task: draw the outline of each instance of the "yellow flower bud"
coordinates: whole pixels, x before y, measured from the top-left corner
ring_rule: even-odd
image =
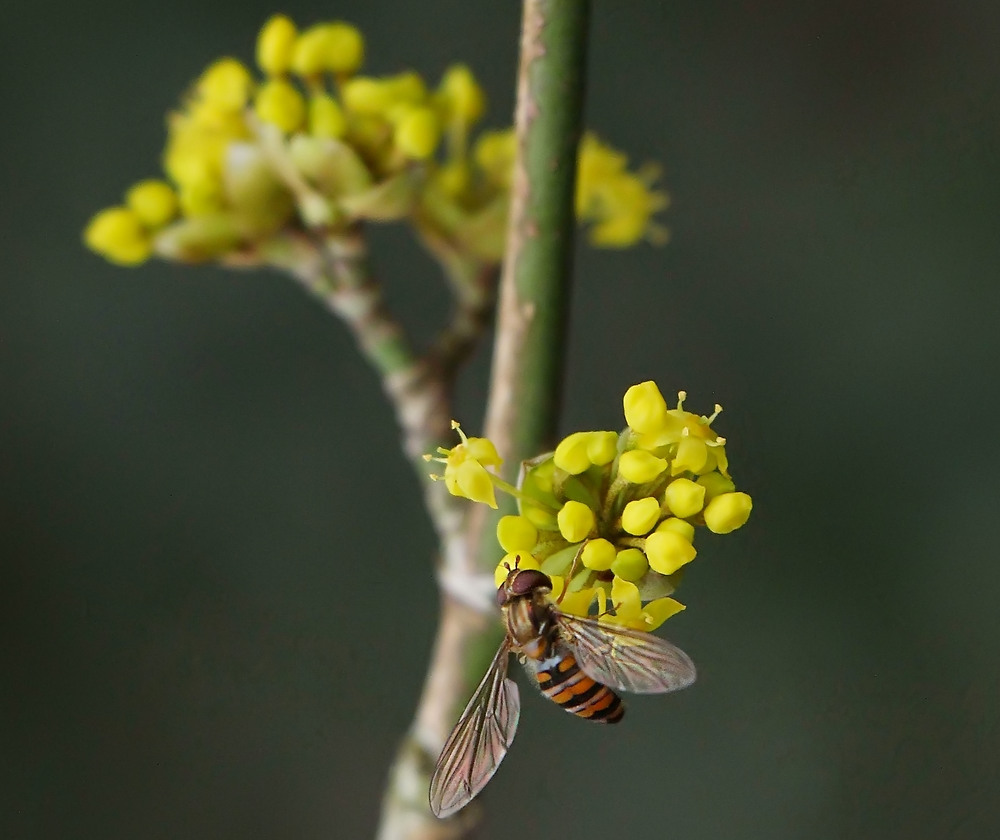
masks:
[[[446,104],[450,116],[459,119],[467,124],[475,123],[482,115],[485,105],[485,97],[473,74],[465,64],[456,64],[447,69],[439,86],[439,90]]]
[[[588,541],[581,552],[581,560],[584,566],[592,570],[603,571],[610,569],[617,556],[617,551],[614,545],[606,539],[596,538]]]
[[[294,22],[285,15],[275,14],[265,23],[258,36],[256,51],[257,63],[261,70],[270,75],[281,75],[289,70],[298,33]]]
[[[584,472],[592,465],[588,454],[589,432],[576,432],[565,437],[556,447],[553,458],[555,465],[559,468],[573,475],[577,475]]]
[[[705,522],[708,528],[716,534],[725,534],[737,529],[747,522],[752,508],[752,499],[748,494],[741,492],[722,493],[710,501],[704,512]]]
[[[525,492],[535,495],[542,494],[552,494],[554,487],[553,481],[555,468],[554,459],[546,459],[540,463],[530,466],[526,471],[522,487]]]
[[[667,468],[667,461],[657,457],[644,450],[631,450],[621,454],[618,466],[619,475],[630,482],[638,484],[646,483],[653,480]]]
[[[588,437],[587,454],[590,461],[595,465],[602,466],[612,462],[617,454],[618,435],[614,432],[591,432]]]
[[[512,552],[505,555],[498,564],[495,570],[494,577],[496,587],[499,588],[505,581],[509,574],[509,570],[516,568],[524,570],[540,570],[540,563],[531,555],[523,552]]]
[[[583,503],[571,500],[566,502],[557,515],[558,528],[563,537],[570,543],[580,542],[588,536],[594,527],[595,523],[595,517],[593,511]]]
[[[640,579],[648,570],[649,566],[646,556],[641,550],[634,548],[629,548],[618,552],[616,558],[611,567],[611,571],[618,577],[626,581],[633,582]]]
[[[732,492],[736,489],[733,481],[717,472],[713,471],[701,476],[697,479],[697,483],[706,488],[706,503],[711,501],[715,497],[724,493]]]
[[[199,95],[208,103],[223,112],[239,111],[246,105],[253,82],[250,72],[242,63],[232,58],[222,58],[210,65],[197,82],[196,89]]]
[[[340,21],[312,26],[300,35],[294,45],[291,64],[293,70],[301,76],[312,76],[325,72],[341,74],[351,74],[359,68],[364,59],[364,44],[363,35],[353,26]]]
[[[497,539],[503,549],[507,552],[513,553],[520,552],[530,552],[537,543],[538,535],[537,528],[525,516],[509,515],[501,518],[497,526]]]
[[[557,517],[544,508],[530,504],[523,504],[521,515],[528,519],[531,523],[541,530],[553,530],[557,528]]]
[[[680,534],[673,530],[659,530],[647,536],[645,547],[646,554],[650,567],[655,571],[661,574],[668,575],[677,571],[680,567],[693,560],[697,553],[693,545]]]
[[[651,497],[631,501],[627,503],[622,514],[622,527],[627,533],[639,536],[646,534],[653,528],[660,516],[661,510],[659,501]]]
[[[170,185],[163,181],[151,179],[136,183],[129,190],[126,195],[126,204],[136,215],[145,226],[152,229],[157,229],[162,227],[166,224],[176,215],[178,207],[177,197]]]
[[[705,488],[689,479],[679,477],[668,484],[664,492],[664,501],[671,513],[680,518],[686,518],[699,512],[704,505]]]
[[[394,102],[415,105],[424,103],[428,97],[426,85],[422,77],[414,71],[407,71],[396,75],[384,78],[383,82],[389,91]]]
[[[309,102],[309,129],[311,134],[317,137],[330,138],[338,138],[343,137],[347,129],[347,123],[341,108],[333,98],[325,94],[320,94],[311,98]]]
[[[697,474],[705,465],[708,458],[708,448],[703,439],[684,434],[680,439],[677,445],[677,452],[672,460],[671,471],[674,476],[685,471]]]
[[[640,434],[652,434],[659,430],[665,421],[667,408],[665,401],[656,384],[650,380],[630,387],[626,392],[623,399],[625,419],[629,426],[636,432]]]
[[[114,263],[125,266],[139,265],[152,255],[153,247],[152,239],[136,213],[131,209],[124,207],[112,207],[101,211],[94,216],[85,229],[83,238],[87,247]]]
[[[341,89],[341,97],[346,108],[350,111],[360,114],[381,114],[389,108],[393,100],[392,94],[387,85],[376,79],[368,77],[356,77],[344,83]]]
[[[434,153],[441,135],[441,126],[435,113],[428,107],[415,107],[408,110],[395,127],[394,140],[397,148],[408,157],[418,160],[426,159]]]
[[[682,536],[686,540],[693,543],[695,534],[695,529],[692,524],[682,519],[671,517],[661,522],[656,528],[656,532],[670,531],[674,532]]]
[[[293,132],[302,126],[305,116],[305,102],[300,92],[288,80],[277,78],[265,82],[258,91],[255,102],[255,112],[260,119],[275,125],[287,134]]]

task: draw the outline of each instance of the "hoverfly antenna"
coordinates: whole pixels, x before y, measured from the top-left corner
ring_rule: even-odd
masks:
[[[520,559],[520,555],[516,555],[515,558],[515,563],[514,567],[516,570],[519,566]]]

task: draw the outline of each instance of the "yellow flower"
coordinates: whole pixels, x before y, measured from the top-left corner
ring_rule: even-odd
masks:
[[[685,609],[684,605],[669,597],[654,599],[643,607],[637,586],[628,581],[616,577],[611,590],[611,601],[615,610],[615,614],[602,616],[601,621],[648,632],[652,632],[670,617]]]
[[[711,425],[723,410],[717,403],[709,416],[698,415],[685,410],[682,405],[686,399],[686,392],[680,390],[676,409],[665,410],[656,420],[641,427],[631,427],[639,433],[638,444],[641,448],[661,454],[669,454],[672,464],[671,471],[674,476],[684,472],[702,475],[718,470],[721,475],[727,476],[728,461],[725,451],[725,439],[712,430]]]
[[[489,466],[499,467],[502,462],[493,443],[485,438],[467,437],[457,422],[452,420],[452,427],[460,435],[460,443],[450,449],[438,448],[439,457],[424,455],[425,460],[429,461],[433,460],[445,464],[444,481],[449,492],[453,495],[484,503],[496,510],[497,506],[493,481],[497,479],[485,468]]]

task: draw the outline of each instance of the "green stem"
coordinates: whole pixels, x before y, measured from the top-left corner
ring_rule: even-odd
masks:
[[[514,480],[520,462],[553,445],[564,361],[564,340],[574,226],[573,209],[578,138],[580,134],[589,0],[524,0],[516,121],[519,155],[514,174],[506,255],[501,286],[486,432],[506,459],[505,479]],[[383,804],[378,840],[455,840],[472,836],[479,819],[479,802],[446,821],[436,821],[427,808],[426,791],[433,762],[462,704],[469,697],[495,649],[499,623],[453,599],[460,590],[448,587],[446,575],[439,574],[442,591],[442,612],[435,649],[414,724],[394,764]],[[498,552],[494,531],[498,515],[511,509],[506,503],[496,515],[486,516],[487,506],[475,505],[467,521],[467,562],[490,587]]]
[[[587,0],[525,0],[516,117],[518,156],[513,175],[506,255],[500,288],[496,343],[485,432],[505,458],[508,479],[514,481],[520,462],[553,446],[563,379],[566,313],[568,309],[574,228],[574,198],[578,142],[581,133],[589,7]],[[492,522],[486,522],[482,537],[484,549],[492,543]]]

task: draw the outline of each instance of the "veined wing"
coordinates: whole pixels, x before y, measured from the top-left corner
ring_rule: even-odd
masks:
[[[563,640],[573,651],[580,667],[588,676],[614,689],[635,693],[666,693],[686,687],[695,681],[696,669],[689,657],[677,647],[652,634],[590,619],[569,615],[554,609]]]
[[[506,639],[501,645],[490,666],[445,744],[439,757],[430,783],[429,802],[431,811],[439,818],[447,817],[464,807],[479,793],[495,773],[514,737],[519,719],[520,704],[517,686],[507,675],[510,646]]]

